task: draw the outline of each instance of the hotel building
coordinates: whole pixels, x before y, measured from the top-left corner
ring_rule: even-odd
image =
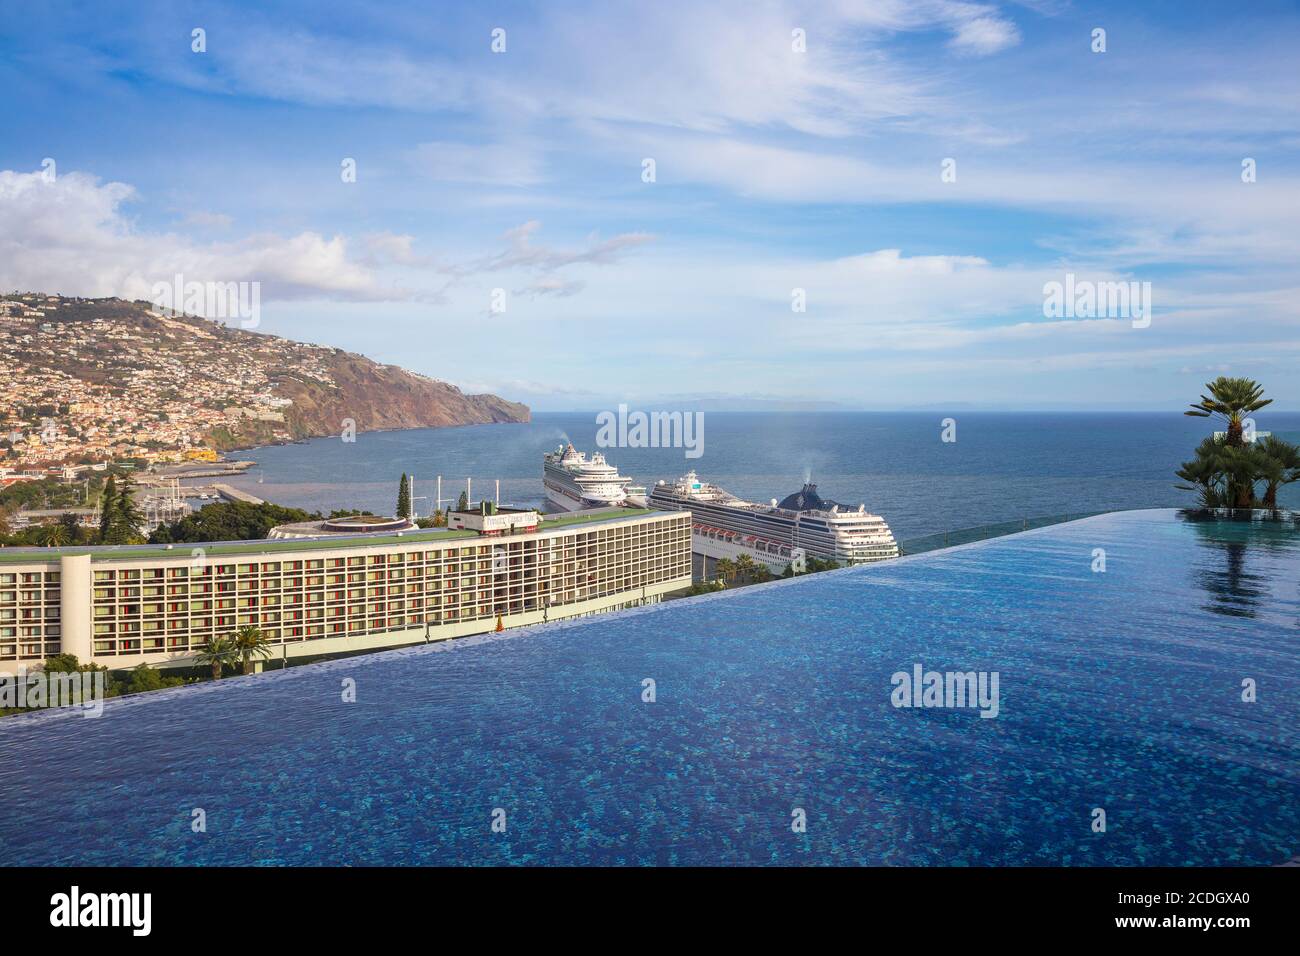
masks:
[[[495,630],[497,620],[512,627],[657,602],[665,594],[691,585],[691,530],[689,513],[623,511],[536,521],[532,528],[433,530],[381,535],[192,545],[49,549],[0,549],[0,671],[29,667],[61,651],[116,670],[139,665],[194,666],[197,652],[214,635],[232,636],[242,625],[257,624],[273,647],[272,659],[392,647]]]

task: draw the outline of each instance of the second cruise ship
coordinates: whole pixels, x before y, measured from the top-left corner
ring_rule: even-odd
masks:
[[[853,509],[818,496],[815,484],[806,483],[801,490],[770,506],[744,501],[717,486],[700,480],[693,470],[671,484],[660,480],[650,492],[649,505],[662,510],[688,510],[692,513],[693,535],[697,538],[734,537],[737,544],[767,548],[774,546],[801,549],[809,556],[846,564],[857,564],[897,557],[900,551],[884,518],[866,511],[864,504]]]
[[[607,463],[603,455],[598,452],[589,456],[576,450],[571,442],[560,446],[555,451],[544,456],[543,482],[548,500],[563,510],[570,511],[603,507],[645,504],[645,488],[632,485],[632,479],[620,475],[616,467]]]

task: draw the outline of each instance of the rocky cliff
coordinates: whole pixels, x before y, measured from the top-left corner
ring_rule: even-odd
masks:
[[[313,436],[339,434],[344,419],[354,419],[358,430],[430,427],[530,421],[529,407],[489,394],[466,394],[454,385],[410,372],[396,366],[380,364],[355,353],[337,352],[326,361],[333,385],[289,376],[278,383],[277,392],[293,401],[285,417],[297,436]]]

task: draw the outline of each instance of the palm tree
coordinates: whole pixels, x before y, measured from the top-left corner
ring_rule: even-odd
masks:
[[[1176,472],[1176,476],[1187,484],[1174,486],[1182,490],[1197,491],[1200,496],[1200,505],[1205,508],[1214,508],[1224,506],[1224,490],[1222,486],[1223,471],[1218,462],[1220,445],[1212,438],[1207,438],[1198,446],[1195,457],[1191,460],[1182,463],[1182,467]]]
[[[715,567],[717,573],[725,582],[729,582],[734,577],[737,572],[737,568],[735,562],[728,558],[717,559]]]
[[[756,565],[754,561],[748,554],[741,554],[736,560],[737,571],[744,581],[752,581]]]
[[[60,523],[44,524],[37,530],[37,540],[43,547],[59,547],[68,543],[67,529]]]
[[[244,674],[253,674],[253,657],[269,657],[271,653],[271,647],[263,631],[256,624],[247,624],[239,628],[232,643],[238,656],[242,661]]]
[[[75,514],[71,512],[64,512],[59,519],[60,524],[64,529],[68,539],[68,543],[75,543],[80,537],[80,527],[79,520]]]
[[[1255,505],[1254,482],[1259,472],[1262,457],[1253,446],[1230,446],[1225,443],[1220,449],[1217,461],[1226,476],[1228,506],[1237,509],[1250,509]]]
[[[199,664],[210,664],[213,678],[215,680],[221,679],[223,666],[228,663],[232,663],[239,658],[239,652],[234,643],[230,638],[222,636],[213,636],[208,639],[200,649],[198,655]]]
[[[1205,418],[1215,414],[1227,423],[1226,445],[1234,448],[1244,445],[1242,423],[1243,417],[1271,404],[1272,399],[1262,399],[1263,387],[1248,379],[1221,376],[1206,385],[1209,396],[1202,394],[1200,403],[1193,403],[1185,415]]]
[[[1254,499],[1254,470],[1251,456],[1238,454],[1244,447],[1243,424],[1244,417],[1272,403],[1272,399],[1262,399],[1263,387],[1250,379],[1221,376],[1206,385],[1209,395],[1202,394],[1200,403],[1193,403],[1185,415],[1204,418],[1217,416],[1225,422],[1227,428],[1220,459],[1228,476],[1225,505],[1236,508],[1250,508]]]
[[[1256,443],[1256,449],[1258,460],[1258,477],[1266,483],[1265,493],[1262,504],[1265,508],[1276,509],[1277,492],[1280,486],[1300,480],[1300,448],[1275,436],[1271,435]]]

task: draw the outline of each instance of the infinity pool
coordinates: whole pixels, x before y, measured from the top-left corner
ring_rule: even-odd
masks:
[[[1107,515],[943,552],[578,622],[344,660],[111,702],[100,720],[51,713],[0,720],[0,862],[7,864],[667,864],[1122,865],[1279,864],[1300,853],[1300,533],[1294,523],[1192,521],[1172,510]],[[972,708],[899,708],[891,705],[891,674],[924,670],[998,672],[1000,701],[993,720]],[[1242,681],[1257,683],[1257,702],[1242,701]],[[344,680],[355,681],[356,703],[342,702]],[[196,807],[206,814],[206,833],[190,827]],[[1097,808],[1105,810],[1106,832],[1092,832]],[[1106,572],[1093,572],[1097,548],[1105,550]],[[646,678],[654,680],[654,702],[643,701]]]

